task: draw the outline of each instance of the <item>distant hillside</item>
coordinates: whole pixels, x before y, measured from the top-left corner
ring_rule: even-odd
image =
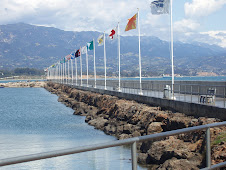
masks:
[[[47,27],[35,26],[22,23],[17,24],[1,25],[0,28],[0,69],[11,69],[19,67],[27,67],[43,69],[51,65],[81,46],[83,46],[94,38],[96,42],[96,38],[102,33],[89,31],[87,32],[77,32],[63,31],[55,28]],[[208,72],[213,72],[219,75],[226,75],[226,49],[217,46],[213,46],[206,44],[200,44],[196,43],[192,44],[188,44],[179,42],[174,42],[175,68],[175,74],[192,75],[196,75],[196,73],[201,71]],[[170,46],[168,42],[159,39],[155,37],[149,37],[143,36],[141,40],[142,72],[142,76],[151,75],[170,74],[171,72]],[[138,37],[132,36],[121,36],[121,63],[122,71],[125,76],[138,76]],[[112,73],[117,74],[118,65],[117,52],[117,41],[112,41],[108,39],[106,43],[106,49],[108,73]],[[103,47],[96,46],[96,54],[97,72],[103,72],[104,67],[103,62]],[[90,71],[93,71],[93,52],[89,51],[89,61]],[[85,67],[85,61],[83,63]]]

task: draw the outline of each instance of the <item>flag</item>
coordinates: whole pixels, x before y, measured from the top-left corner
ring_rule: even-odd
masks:
[[[75,57],[75,53],[74,51],[71,55],[71,59],[74,59]]]
[[[98,44],[98,46],[102,46],[104,41],[104,35],[103,34],[99,36],[97,40]]]
[[[71,55],[67,55],[66,57],[65,55],[66,60],[70,60],[71,59]]]
[[[151,13],[155,15],[164,14],[168,14],[169,12],[170,0],[158,0],[151,2],[151,6],[150,4],[151,9]]]
[[[125,31],[128,31],[132,29],[136,29],[137,17],[137,12],[132,18],[128,19],[128,22],[126,26]]]
[[[61,64],[64,63],[65,63],[65,58],[63,58],[60,62]]]
[[[88,43],[87,42],[87,47],[88,51],[95,49],[93,47],[93,41],[92,41]]]
[[[80,49],[79,49],[75,52],[75,56],[76,58],[80,56]]]
[[[117,36],[118,28],[119,27],[114,27],[116,28],[112,29],[110,35],[109,33],[109,37],[111,40],[115,40],[113,39],[117,38],[118,34]]]
[[[81,54],[86,54],[87,50],[87,47],[85,46],[84,45],[81,49]]]

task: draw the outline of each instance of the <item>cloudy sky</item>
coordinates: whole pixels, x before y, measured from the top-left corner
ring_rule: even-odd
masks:
[[[170,16],[166,14],[162,15],[151,15],[150,4],[153,0],[71,0],[0,0],[0,25],[22,22],[35,25],[48,26],[55,27],[63,30],[74,31],[88,31],[88,30],[104,32],[104,31],[108,32],[120,22],[120,31],[122,35],[137,35],[137,30],[125,32],[124,31],[128,18],[132,17],[137,12],[137,8],[139,8],[140,14],[140,21],[141,35],[156,36],[164,40],[168,40],[170,36]],[[173,19],[174,39],[184,42],[188,42],[195,41],[218,45],[226,48],[226,0],[173,0]]]

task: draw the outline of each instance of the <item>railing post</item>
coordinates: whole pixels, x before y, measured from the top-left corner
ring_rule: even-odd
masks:
[[[206,164],[207,168],[210,168],[211,166],[211,152],[210,137],[210,129],[209,126],[206,130]]]
[[[132,163],[132,170],[137,170],[137,147],[136,142],[134,142],[131,147],[131,151]]]

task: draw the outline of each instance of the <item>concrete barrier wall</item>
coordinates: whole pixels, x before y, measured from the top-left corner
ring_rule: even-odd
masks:
[[[201,117],[218,118],[224,121],[226,120],[226,109],[224,108],[219,108],[214,106],[202,105],[203,104],[190,103],[181,101],[171,100],[165,99],[139,95],[126,93],[119,92],[93,88],[81,86],[70,86],[78,89],[88,91],[96,92],[97,93],[110,95],[129,100],[133,100],[142,103],[154,106],[159,106],[163,108],[172,110],[180,112],[185,114],[188,115],[196,117]]]

